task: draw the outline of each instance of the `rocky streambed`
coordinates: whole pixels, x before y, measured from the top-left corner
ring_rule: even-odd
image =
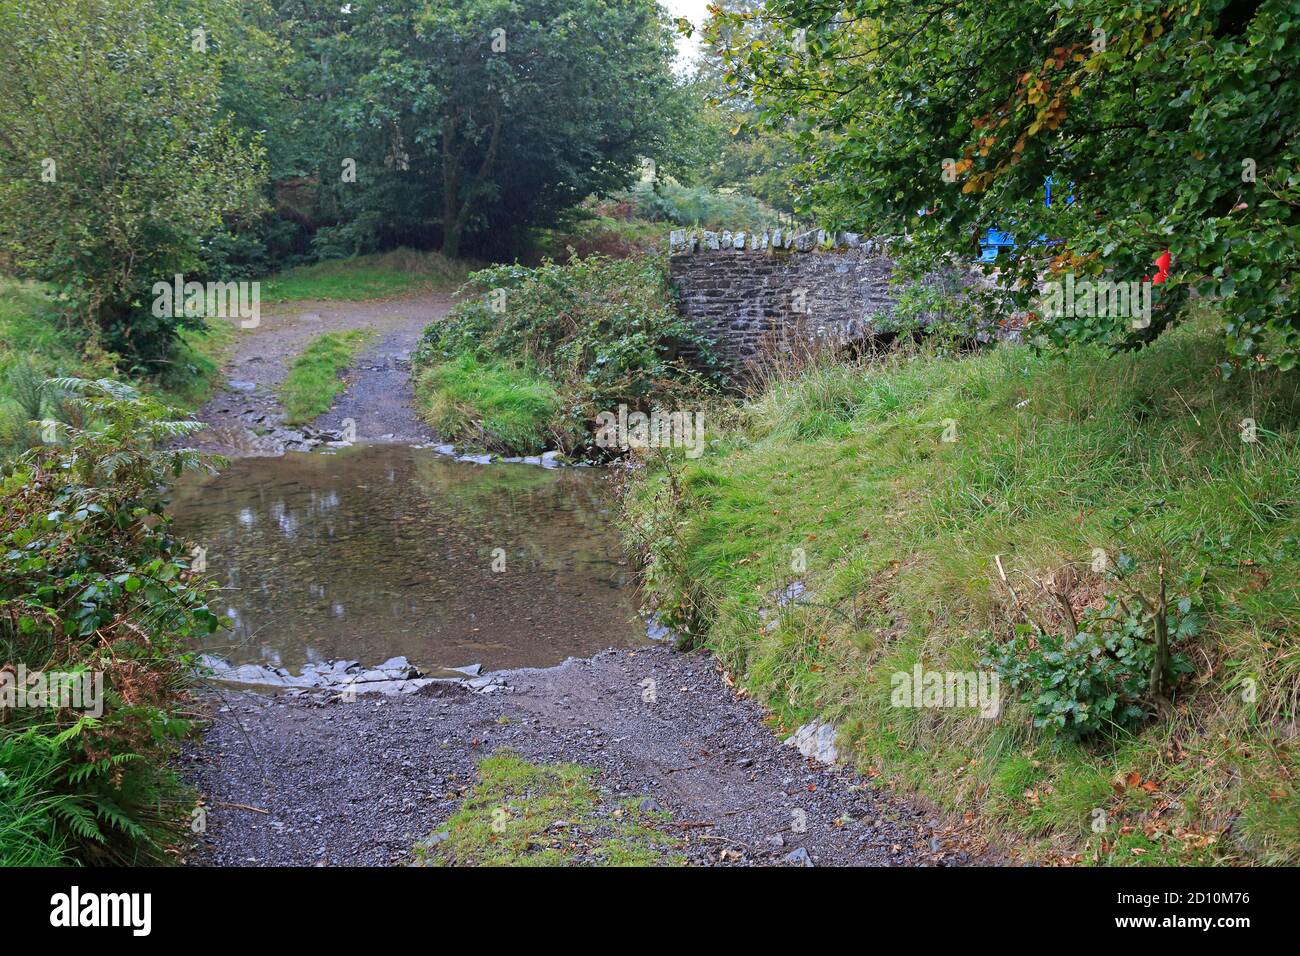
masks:
[[[297,675],[283,667],[255,664],[236,665],[213,655],[201,655],[198,661],[202,677],[220,684],[238,688],[287,691],[290,696],[307,695],[323,695],[322,699],[355,700],[359,694],[408,694],[437,683],[457,683],[479,692],[490,692],[502,685],[498,676],[483,674],[481,664],[445,669],[435,675],[427,675],[403,657],[395,657],[372,667],[363,666],[359,661],[329,661],[306,664]]]

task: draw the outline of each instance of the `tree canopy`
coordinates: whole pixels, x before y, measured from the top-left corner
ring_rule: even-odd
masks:
[[[317,152],[300,163],[302,173],[318,179],[323,211],[337,228],[326,236],[349,252],[401,243],[425,247],[438,244],[446,255],[456,256],[467,240],[474,251],[492,254],[514,247],[526,229],[551,223],[557,214],[585,196],[628,185],[644,155],[670,164],[672,32],[655,3],[645,0],[358,0],[344,9],[323,0],[293,0],[280,5],[299,58],[295,74],[303,115],[296,128],[316,126]]]
[[[1113,348],[1140,347],[1186,314],[1189,291],[1220,297],[1227,341],[1236,361],[1292,368],[1300,354],[1300,302],[1295,283],[1300,241],[1300,4],[1293,0],[1060,0],[1047,3],[989,3],[984,0],[770,0],[764,7],[723,12],[711,22],[708,37],[726,60],[726,77],[752,97],[766,125],[797,128],[806,210],[829,226],[908,235],[907,259],[932,262],[955,251],[971,256],[981,231],[996,226],[1015,232],[1019,255],[998,265],[1002,282],[1026,308],[1034,308],[1036,281],[1051,272],[1134,281],[1155,273],[1152,261],[1166,249],[1173,255],[1170,281],[1156,287],[1155,315],[1145,328],[1117,317],[1042,315],[1031,326],[1036,341],[1099,341]],[[1043,206],[1043,187],[1049,176],[1076,201]]]
[[[689,100],[673,73],[673,30],[655,0],[205,0],[15,0],[0,11],[0,53],[9,65],[0,78],[0,245],[8,270],[57,283],[69,304],[110,350],[150,365],[164,359],[186,317],[152,316],[147,290],[181,272],[189,278],[250,278],[291,261],[408,246],[492,257],[518,252],[531,230],[552,225],[581,199],[631,185],[647,157],[665,169],[680,167],[692,143],[681,131]]]
[[[174,3],[163,0],[72,0],[54,5],[36,0],[10,0],[0,14],[0,158],[0,249],[21,272],[54,282],[71,313],[83,319],[109,349],[150,362],[167,352],[180,319],[151,316],[145,295],[154,282],[202,265],[202,239],[230,218],[255,214],[261,204],[262,154],[255,138],[238,130],[222,109],[222,57],[204,25],[235,22],[235,0]]]

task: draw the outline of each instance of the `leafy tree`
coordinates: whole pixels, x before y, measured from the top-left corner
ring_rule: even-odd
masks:
[[[709,154],[709,169],[698,179],[701,183],[722,188],[737,187],[783,213],[791,215],[796,211],[794,201],[795,133],[807,124],[795,117],[780,123],[761,123],[758,107],[743,87],[727,82],[727,52],[738,46],[761,42],[764,32],[773,28],[752,15],[763,8],[760,0],[718,0],[703,30],[707,42],[702,46],[692,85],[707,102],[706,120],[713,128],[716,142]],[[684,20],[680,28],[689,33],[694,29]]]
[[[338,45],[344,71],[355,77],[346,99],[335,101],[335,115],[358,147],[356,184],[341,186],[352,218],[386,233],[378,240],[423,242],[427,230],[436,226],[445,255],[458,256],[466,235],[508,242],[529,226],[544,225],[585,196],[628,185],[644,156],[659,154],[667,136],[662,100],[671,88],[672,35],[652,0],[360,0],[349,7],[350,30]],[[336,160],[330,179],[341,179]]]
[[[262,169],[261,148],[239,135],[222,112],[221,64],[232,59],[208,46],[222,42],[205,24],[231,16],[236,0],[179,3],[166,0],[67,0],[57,5],[34,0],[8,0],[0,16],[0,171],[0,248],[20,271],[56,283],[69,313],[81,319],[105,347],[148,364],[165,358],[184,319],[154,317],[148,307],[152,283],[201,266],[201,240],[229,218],[256,210]]]
[[[1044,269],[1132,282],[1155,272],[1151,262],[1165,249],[1173,255],[1170,281],[1156,287],[1155,313],[1146,327],[1123,316],[1046,317],[1032,326],[1038,342],[1099,341],[1113,348],[1140,347],[1185,315],[1189,291],[1220,297],[1227,344],[1238,362],[1292,368],[1300,354],[1300,302],[1295,282],[1300,242],[1300,6],[1293,0],[1058,0],[1050,3],[989,3],[984,0],[771,0],[761,9],[724,13],[710,26],[710,36],[725,52],[728,78],[753,98],[769,126],[808,122],[799,135],[807,209],[831,226],[913,234],[908,259],[932,264],[954,250],[972,254],[980,231],[995,225],[1013,230],[1020,248],[1014,260],[999,262],[1003,283],[1027,307]],[[1073,191],[1077,202],[1044,208],[1041,195],[1047,176]]]

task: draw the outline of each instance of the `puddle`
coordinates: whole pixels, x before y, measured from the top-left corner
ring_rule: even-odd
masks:
[[[232,631],[211,637],[203,648],[236,664],[263,663],[299,671],[304,664],[343,659],[371,664],[402,655],[426,672],[479,662],[487,669],[555,665],[570,656],[587,656],[607,647],[646,644],[645,625],[637,618],[632,568],[622,563],[613,499],[599,471],[499,464],[486,467],[451,460],[430,450],[397,445],[372,445],[341,449],[332,454],[288,453],[281,458],[239,459],[218,476],[187,475],[171,493],[176,533],[205,548],[208,572],[226,587],[215,602],[234,621]]]

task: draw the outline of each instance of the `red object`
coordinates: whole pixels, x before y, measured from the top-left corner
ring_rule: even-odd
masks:
[[[1168,280],[1171,262],[1171,257],[1169,251],[1165,250],[1154,262],[1158,270],[1154,276],[1145,277],[1143,281],[1149,281],[1153,284],[1161,284]]]

